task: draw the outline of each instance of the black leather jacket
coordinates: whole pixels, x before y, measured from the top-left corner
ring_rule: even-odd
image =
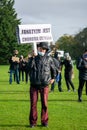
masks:
[[[79,78],[85,80],[87,80],[87,60],[86,60],[82,57],[80,57],[77,61],[77,68],[79,71]]]
[[[46,55],[42,56],[44,57],[38,55],[34,58],[31,58],[28,63],[28,69],[30,77],[30,82],[31,86],[39,88],[44,87],[48,85],[49,85],[49,81],[52,79],[55,79],[56,75],[56,71],[54,63],[51,57]]]
[[[65,67],[65,73],[67,74],[72,71],[73,65],[72,66],[72,61],[71,60],[67,60],[65,59],[62,63]]]

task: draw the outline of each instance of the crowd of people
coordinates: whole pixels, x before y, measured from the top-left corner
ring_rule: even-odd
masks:
[[[16,81],[18,85],[19,83],[20,85],[20,81],[25,81],[27,84],[29,80],[29,74],[27,70],[27,65],[30,57],[31,57],[30,53],[26,59],[23,57],[23,56],[22,54],[19,58],[18,55],[18,50],[14,50],[12,55],[9,60],[10,68],[9,66],[9,71],[8,71],[10,75],[9,78],[9,84],[12,84],[12,81]]]
[[[26,84],[29,80],[30,84],[30,112],[29,117],[30,125],[31,127],[35,127],[37,123],[38,114],[37,109],[38,94],[40,93],[41,101],[41,122],[42,126],[47,127],[48,125],[48,118],[49,120],[48,113],[48,109],[47,105],[49,89],[49,85],[51,85],[50,92],[53,92],[55,87],[55,83],[57,82],[58,86],[58,90],[59,92],[63,92],[62,83],[62,69],[64,65],[64,76],[67,89],[68,92],[72,91],[70,90],[72,89],[75,93],[76,89],[72,81],[72,77],[74,73],[73,70],[73,65],[71,57],[69,53],[65,53],[63,58],[62,60],[58,52],[55,50],[54,54],[53,51],[48,47],[48,43],[44,42],[42,42],[37,45],[37,54],[34,54],[34,51],[32,56],[30,55],[29,54],[27,60],[24,60],[23,56],[18,57],[18,50],[14,50],[14,52],[12,56],[9,60],[10,65],[9,72],[10,76],[9,77],[9,83],[12,84],[12,76],[14,76],[14,81],[16,81],[18,85],[19,83],[20,85],[20,81],[26,81]],[[82,93],[83,87],[86,81],[86,96],[87,94],[87,50],[85,50],[81,57],[78,59],[77,64],[77,68],[79,71],[79,78],[78,97],[78,101],[81,102],[82,102]]]

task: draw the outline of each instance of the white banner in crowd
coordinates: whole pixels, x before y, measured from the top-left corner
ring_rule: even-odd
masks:
[[[18,25],[17,32],[18,42],[23,44],[26,43],[32,43],[37,42],[35,43],[40,42],[52,42],[53,40],[52,34],[51,31],[51,24],[30,24],[28,25]]]
[[[64,57],[64,51],[60,50],[57,50],[59,58],[60,57]]]

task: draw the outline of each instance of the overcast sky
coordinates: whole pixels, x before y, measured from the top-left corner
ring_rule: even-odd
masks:
[[[15,0],[15,5],[14,5],[17,15],[18,13],[18,18],[22,18],[21,19],[22,24],[51,24],[52,26],[52,33],[54,41],[58,40],[59,37],[65,34],[73,35],[77,33],[82,29],[86,27],[87,27],[87,0]]]

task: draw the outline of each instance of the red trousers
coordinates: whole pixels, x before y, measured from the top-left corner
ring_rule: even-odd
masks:
[[[47,105],[48,97],[49,89],[47,85],[45,88],[42,88],[39,90],[33,87],[30,87],[30,114],[29,118],[31,126],[32,125],[36,125],[37,123],[38,114],[37,113],[37,105],[38,97],[38,93],[40,93],[41,101],[41,124],[44,125],[48,124],[48,110]]]

